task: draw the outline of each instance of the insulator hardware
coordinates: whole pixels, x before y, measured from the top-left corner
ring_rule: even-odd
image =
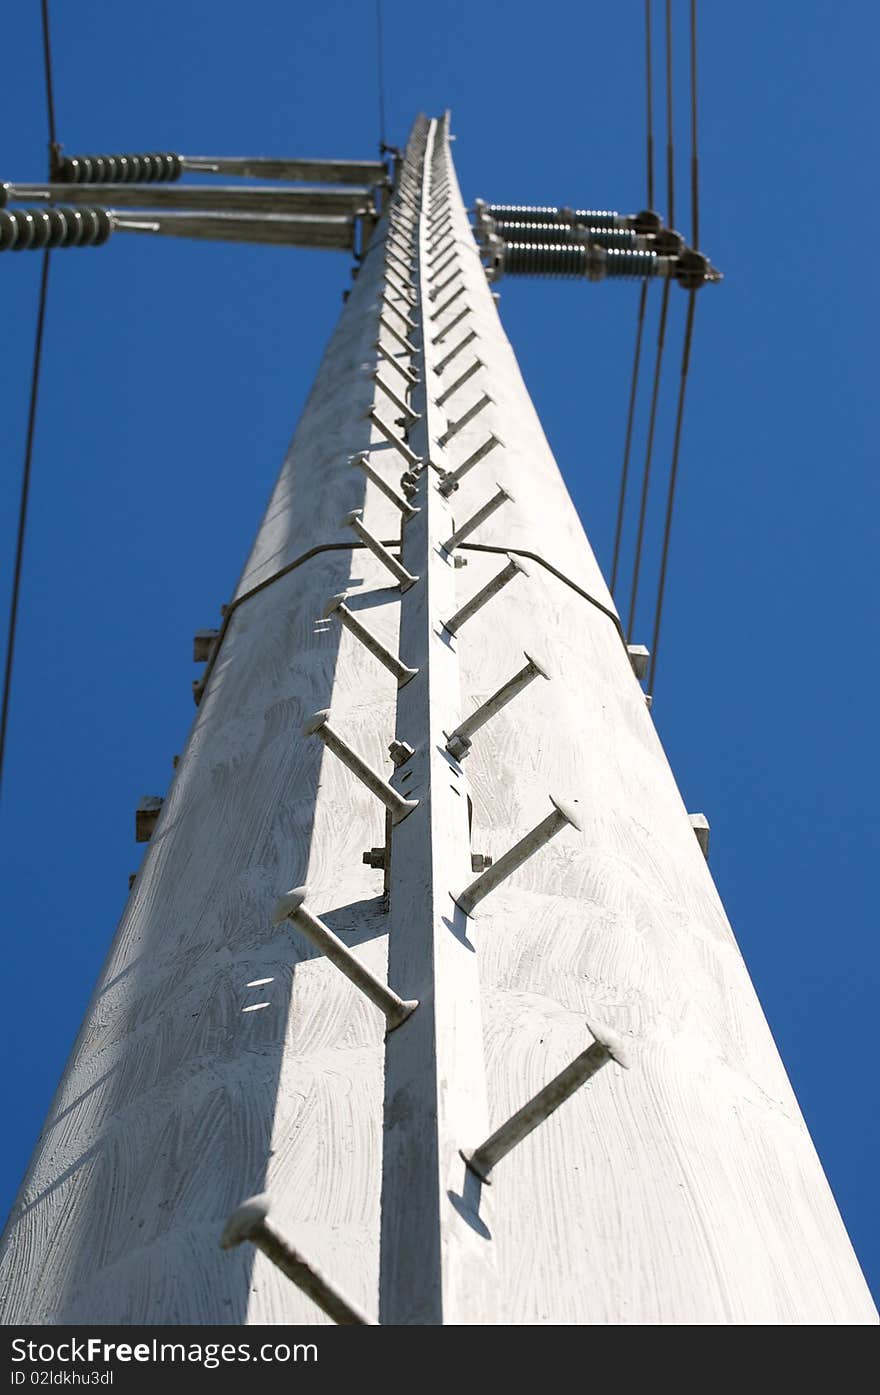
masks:
[[[652,240],[629,229],[612,229],[592,228],[585,225],[499,223],[494,226],[493,234],[509,244],[590,244],[624,250],[663,250]]]
[[[531,574],[525,565],[518,557],[509,554],[508,565],[494,576],[451,617],[443,625],[449,634],[456,635],[461,627],[504,587],[520,573],[527,577]]]
[[[245,1241],[250,1241],[268,1257],[295,1286],[305,1293],[338,1325],[377,1325],[353,1303],[342,1295],[316,1268],[303,1258],[268,1222],[270,1205],[268,1196],[263,1195],[248,1198],[229,1216],[220,1241],[221,1248],[228,1250],[236,1247]]]
[[[418,1006],[418,1000],[403,1000],[369,970],[320,918],[311,913],[305,905],[306,895],[305,886],[292,889],[279,899],[273,911],[273,924],[278,925],[288,918],[322,954],[327,958],[372,1002],[384,1013],[389,1033],[406,1020]]]
[[[514,1114],[487,1139],[471,1152],[461,1151],[466,1166],[488,1185],[493,1167],[601,1069],[612,1060],[625,1069],[629,1069],[629,1062],[625,1047],[618,1037],[606,1029],[593,1028],[586,1024],[596,1040]]]
[[[467,756],[471,748],[473,736],[498,712],[509,703],[538,676],[548,680],[550,676],[541,664],[526,653],[526,665],[485,701],[449,735],[446,744],[447,751],[459,762]]]
[[[552,224],[563,222],[587,224],[591,227],[608,229],[623,228],[631,226],[631,219],[612,210],[595,210],[573,209],[557,206],[497,205],[475,200],[475,213],[478,221],[490,220],[494,222]]]
[[[133,155],[104,155],[68,157],[64,156],[53,163],[51,173],[53,181],[76,183],[129,183],[174,181],[180,178],[183,167],[180,156],[169,153]]]
[[[38,209],[0,210],[0,250],[32,250],[74,247],[99,246],[107,241],[114,226],[111,216],[104,209],[56,207]]]
[[[550,796],[554,811],[514,845],[462,892],[453,897],[457,904],[468,916],[472,916],[474,907],[536,852],[567,826],[571,826],[580,832],[582,827],[576,812],[560,800]]]
[[[556,277],[581,277],[591,280],[601,280],[607,278],[638,278],[653,277],[667,273],[670,262],[651,251],[622,251],[572,243],[563,245],[514,243],[506,245],[494,253],[493,262],[494,275],[526,275]]]

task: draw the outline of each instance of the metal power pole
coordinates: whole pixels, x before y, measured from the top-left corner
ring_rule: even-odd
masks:
[[[148,851],[5,1234],[0,1269],[3,1321],[56,1323],[637,1324],[874,1322],[874,1308],[707,868],[707,824],[684,809],[637,679],[645,651],[630,647],[505,338],[451,162],[447,118],[416,121],[235,595],[219,629],[196,637],[208,670],[196,686],[197,718],[167,797],[139,813]],[[509,229],[492,254],[509,271],[544,252]],[[596,271],[598,252],[551,250]]]

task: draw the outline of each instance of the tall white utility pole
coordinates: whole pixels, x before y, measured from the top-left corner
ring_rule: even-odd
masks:
[[[367,1320],[395,1324],[872,1323],[874,1308],[662,750],[608,593],[503,334],[454,175],[445,120],[417,121],[394,194],[363,260],[215,648],[195,724],[4,1237],[0,1289],[4,1323],[299,1323]],[[231,1219],[238,1204],[257,1192],[271,1197]]]

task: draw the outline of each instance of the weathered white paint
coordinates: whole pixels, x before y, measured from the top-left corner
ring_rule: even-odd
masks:
[[[334,544],[240,606],[232,618],[155,833],[6,1232],[0,1271],[3,1322],[320,1322],[326,1319],[259,1254],[218,1249],[225,1217],[244,1196],[268,1190],[279,1230],[366,1313],[406,1321],[532,1324],[870,1323],[875,1311],[613,620],[582,595],[613,605],[517,370],[468,229],[441,123],[431,123],[433,203],[446,169],[451,232],[432,239],[438,281],[457,269],[464,292],[429,328],[422,387],[439,398],[477,355],[481,365],[435,409],[412,395],[423,415],[409,436],[420,455],[486,391],[493,401],[430,458],[454,471],[494,433],[500,440],[445,501],[432,469],[419,479],[421,513],[404,526],[403,562],[423,579],[403,595],[369,551],[352,548],[346,513],[363,507],[365,527],[388,544],[401,535],[401,511],[348,460],[361,448],[396,486],[404,464],[366,416],[374,404],[387,423],[394,413],[371,375],[409,361],[395,336],[381,327],[384,254],[381,234],[366,258],[331,343],[236,594],[240,595],[315,547]],[[468,1186],[457,1148],[477,1145],[589,1044],[587,1021],[606,1024],[627,1043],[632,1069],[608,1065],[497,1165],[488,1191]],[[305,882],[311,909],[402,997],[420,997],[422,1006],[384,1044],[381,1014],[332,966],[270,917],[278,893]],[[566,829],[481,902],[477,919],[457,920],[449,896],[470,881],[464,790],[474,798],[472,850],[499,856],[545,815],[551,791],[575,800],[583,832]],[[424,802],[393,831],[391,914],[384,909],[381,872],[362,865],[361,851],[385,842],[383,807],[301,724],[319,708],[366,761]],[[440,737],[508,680],[525,651],[541,655],[552,681],[532,683],[477,732],[461,775],[451,773]],[[498,571],[508,550],[538,558],[446,644],[430,626],[439,606],[459,606]],[[330,596],[346,589],[353,610],[385,647],[425,671],[402,688],[356,637],[323,615]],[[458,572],[435,550],[502,485],[512,495],[456,550],[469,564]],[[410,762],[394,771],[386,750],[393,735],[417,748]]]

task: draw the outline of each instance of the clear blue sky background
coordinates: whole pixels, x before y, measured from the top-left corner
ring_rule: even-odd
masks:
[[[878,209],[875,100],[880,12],[874,4],[747,3],[701,5],[702,242],[727,277],[700,300],[655,716],[687,804],[711,818],[713,871],[862,1265],[880,1291],[878,1225],[876,823],[877,293],[873,251]],[[350,278],[344,255],[116,237],[104,249],[54,255],[9,757],[0,818],[5,987],[0,1210],[11,1203],[138,865],[133,809],[142,793],[164,793],[193,716],[191,638],[229,597]],[[153,0],[152,5],[53,4],[58,133],[69,152],[146,150],[372,157],[378,138],[374,18],[371,4]],[[645,202],[642,5],[385,3],[388,137],[402,143],[416,111],[451,109],[464,197],[633,209]],[[544,424],[607,575],[610,559],[638,288],[635,284],[504,283],[501,310]],[[8,596],[40,257],[0,257],[3,336],[0,597]],[[0,25],[5,62],[0,94],[0,179],[39,179],[46,164],[38,0],[6,7]],[[637,637],[647,642],[685,297],[674,293],[649,562]],[[679,223],[687,222],[686,4],[675,0]]]

